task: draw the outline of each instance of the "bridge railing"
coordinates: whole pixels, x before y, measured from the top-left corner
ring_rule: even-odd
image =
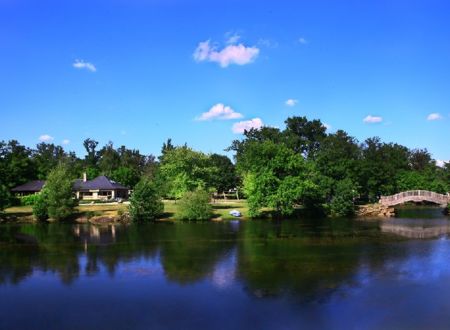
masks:
[[[424,197],[431,200],[439,202],[446,203],[450,202],[450,198],[449,194],[445,195],[434,192],[423,190],[410,190],[412,191],[407,191],[399,193],[394,195],[388,196],[381,196],[380,203],[388,204],[399,201],[399,202],[410,197]]]

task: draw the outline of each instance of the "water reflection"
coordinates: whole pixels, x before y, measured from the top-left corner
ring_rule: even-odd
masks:
[[[450,266],[446,266],[450,257],[450,241],[446,239],[450,226],[446,217],[431,219],[395,219],[384,222],[363,222],[344,219],[336,221],[323,220],[270,222],[264,221],[193,224],[156,224],[133,226],[103,226],[56,224],[44,225],[1,225],[0,230],[0,291],[25,285],[37,290],[43,284],[36,279],[47,278],[53,289],[58,282],[69,288],[76,288],[76,294],[108,303],[104,292],[117,296],[119,300],[132,296],[130,303],[158,295],[165,305],[174,300],[208,309],[228,307],[238,301],[245,305],[247,300],[280,304],[289,310],[303,306],[304,317],[320,306],[321,310],[332,304],[368,303],[360,295],[375,294],[373,300],[377,301],[377,293],[388,294],[393,286],[411,283],[417,286],[450,278]],[[10,297],[18,307],[25,298],[23,290],[11,291]],[[442,240],[418,240],[442,235]],[[266,307],[258,305],[258,311],[263,314]],[[327,310],[329,319],[337,316]],[[8,304],[0,302],[0,311]],[[195,296],[196,302],[190,300]]]
[[[441,220],[429,219],[425,220],[421,219],[394,219],[381,224],[380,228],[382,232],[386,233],[390,233],[404,237],[408,238],[417,239],[424,239],[433,238],[449,234],[450,232],[450,222],[446,220]]]

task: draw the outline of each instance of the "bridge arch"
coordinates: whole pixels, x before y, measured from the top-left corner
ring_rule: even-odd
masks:
[[[430,191],[424,190],[412,190],[399,193],[394,195],[388,196],[381,196],[379,203],[386,206],[394,206],[402,204],[409,202],[429,202],[440,205],[446,207],[450,202],[450,196],[448,193],[445,195]]]

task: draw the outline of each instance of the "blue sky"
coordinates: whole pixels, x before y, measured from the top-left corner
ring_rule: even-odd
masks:
[[[344,129],[361,141],[368,137],[379,136],[386,142],[397,142],[412,148],[428,148],[436,159],[450,160],[450,3],[446,1],[382,1],[214,1],[186,0],[38,1],[0,0],[0,139],[16,139],[30,147],[42,140],[52,141],[83,155],[82,141],[89,136],[103,144],[111,140],[118,146],[123,144],[146,153],[159,154],[162,143],[171,136],[175,144],[187,143],[194,148],[209,152],[222,152],[244,127],[263,125],[283,127],[283,121],[289,116],[297,115],[320,119],[333,130]]]

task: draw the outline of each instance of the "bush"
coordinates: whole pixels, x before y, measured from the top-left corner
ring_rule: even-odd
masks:
[[[354,204],[353,200],[355,196],[355,187],[352,181],[348,179],[344,179],[344,180],[337,182],[334,194],[328,206],[332,217],[337,217],[350,216],[354,215]]]
[[[22,206],[33,206],[39,198],[39,194],[31,194],[33,195],[22,196],[24,197],[19,197],[21,207]]]
[[[52,170],[49,175],[46,184],[41,193],[33,208],[33,212],[36,218],[43,220],[49,217],[50,218],[56,220],[61,220],[67,218],[72,214],[77,203],[73,195],[72,189],[73,185],[68,167],[60,163],[54,170]]]
[[[156,184],[151,180],[147,178],[143,178],[136,186],[130,199],[130,215],[133,221],[138,222],[147,221],[151,221],[156,219],[163,213],[164,207],[159,191]]]
[[[33,206],[33,209],[32,209],[34,217],[38,220],[41,221],[48,219],[48,206],[45,199],[44,193],[40,193],[42,194],[38,194]]]
[[[176,214],[177,218],[181,220],[209,220],[212,215],[212,207],[210,203],[210,195],[207,191],[199,189],[193,192],[188,192],[184,194],[179,203],[178,210]]]

